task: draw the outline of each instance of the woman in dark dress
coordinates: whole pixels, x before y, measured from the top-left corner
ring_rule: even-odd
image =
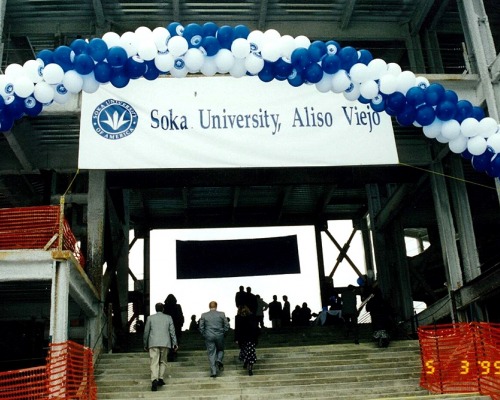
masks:
[[[169,294],[165,300],[163,313],[171,316],[174,324],[175,332],[178,344],[179,344],[181,340],[182,328],[184,321],[184,317],[181,305],[177,303],[177,299],[173,294]],[[167,356],[168,361],[175,361],[177,356],[177,352],[172,349],[169,349],[168,358]]]
[[[244,363],[244,368],[248,370],[249,376],[253,375],[253,364],[257,361],[256,351],[256,347],[258,343],[259,330],[258,325],[258,320],[255,314],[251,313],[247,306],[239,306],[237,314],[235,318],[235,342],[239,345],[240,351],[239,357]]]

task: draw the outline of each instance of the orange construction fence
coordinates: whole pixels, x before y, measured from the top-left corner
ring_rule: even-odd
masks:
[[[0,372],[0,400],[44,400],[48,399],[61,400],[97,400],[97,389],[94,378],[92,350],[73,342],[68,341],[60,344],[51,344],[47,359],[47,364],[43,366],[4,372]]]
[[[85,261],[79,245],[69,225],[64,216],[61,219],[61,206],[44,206],[0,209],[0,250],[31,249],[53,249],[68,250],[72,252],[83,268],[85,265]]]
[[[494,400],[500,400],[500,324],[472,322],[419,327],[418,334],[421,351],[422,367],[420,385],[431,392],[444,394],[449,393],[479,393],[490,396]]]

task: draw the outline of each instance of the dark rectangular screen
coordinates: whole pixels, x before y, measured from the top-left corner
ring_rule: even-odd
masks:
[[[285,274],[300,274],[300,267],[296,234],[290,236],[256,239],[193,241],[176,241],[177,265],[177,279],[190,279],[213,278]]]

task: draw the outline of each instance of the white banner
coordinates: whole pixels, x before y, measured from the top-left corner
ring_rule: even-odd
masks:
[[[103,85],[93,94],[83,93],[79,153],[79,168],[84,169],[217,168],[264,167],[332,166],[398,164],[398,159],[391,119],[386,113],[376,113],[368,105],[346,100],[342,94],[319,92],[314,85],[291,86],[285,81],[261,82],[258,77],[234,78],[230,76],[213,77],[161,78],[154,81],[133,80],[124,88],[118,89],[109,84]]]

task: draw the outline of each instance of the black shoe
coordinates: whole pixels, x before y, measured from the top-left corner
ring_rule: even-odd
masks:
[[[251,376],[253,375],[253,371],[252,368],[249,368],[248,371],[248,375]]]
[[[153,380],[152,382],[151,391],[157,391],[158,383],[158,381],[157,380]]]
[[[357,345],[359,345],[359,340],[357,339],[353,342]]]
[[[217,368],[221,371],[223,371],[224,370],[224,366],[222,362],[218,361],[216,362]]]
[[[157,386],[164,386],[165,384],[165,383],[163,379],[159,379],[157,383]]]
[[[218,376],[215,374],[210,375],[211,378],[215,378]]]

